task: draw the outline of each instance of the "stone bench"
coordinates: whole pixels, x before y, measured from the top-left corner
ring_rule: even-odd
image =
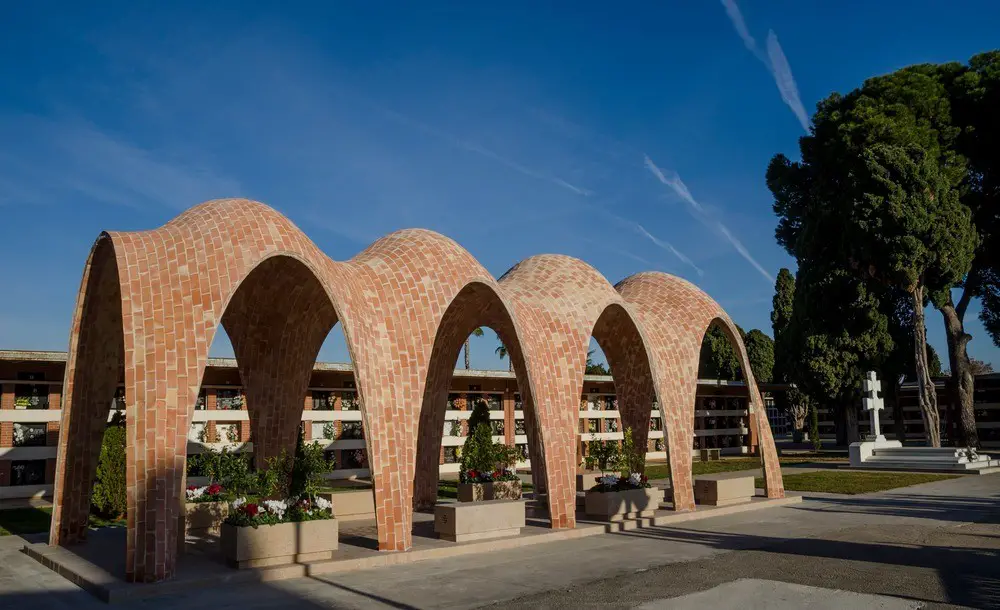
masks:
[[[488,539],[518,535],[525,524],[525,500],[494,500],[480,502],[444,503],[435,505],[435,531],[441,539],[456,542],[463,542]]]
[[[372,489],[363,488],[355,491],[321,492],[316,495],[331,501],[333,513],[336,519],[346,521],[375,518],[374,493]]]
[[[755,493],[754,476],[742,476],[740,477],[711,477],[699,478],[695,480],[694,495],[697,504],[717,506],[726,506],[750,502]]]
[[[700,459],[702,462],[713,461],[719,461],[721,458],[721,449],[717,448],[708,448],[700,450]]]

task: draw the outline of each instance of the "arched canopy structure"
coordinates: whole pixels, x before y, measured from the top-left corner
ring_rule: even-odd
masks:
[[[650,361],[665,430],[672,481],[673,504],[676,511],[694,509],[693,481],[691,476],[694,429],[694,415],[700,347],[711,324],[719,324],[736,349],[749,393],[750,424],[758,436],[768,497],[779,498],[784,496],[780,468],[764,405],[752,373],[746,351],[736,326],[722,308],[710,297],[694,285],[680,278],[657,272],[645,272],[628,277],[615,287],[630,305],[647,338],[651,356]]]
[[[716,303],[690,284],[664,274],[639,274],[614,288],[591,266],[566,256],[546,255],[523,260],[497,282],[465,249],[446,237],[420,229],[389,234],[347,262],[332,262],[289,220],[264,204],[243,200],[220,200],[198,205],[160,228],[146,232],[101,234],[87,262],[72,324],[50,543],[67,545],[85,538],[90,489],[108,406],[123,370],[126,394],[128,515],[126,576],[133,581],[159,581],[175,574],[184,482],[186,437],[213,338],[221,322],[231,339],[245,386],[257,464],[293,445],[310,368],[331,326],[340,321],[354,365],[374,492],[380,550],[407,550],[411,545],[413,504],[432,500],[432,460],[440,444],[446,383],[462,340],[476,325],[492,326],[510,350],[522,393],[536,485],[547,492],[552,527],[574,527],[577,413],[590,335],[596,336],[609,357],[627,425],[645,435],[654,394],[666,416],[677,508],[689,508],[691,419],[700,338],[713,318],[732,324]],[[768,474],[768,495],[781,495],[780,472],[772,471],[774,448],[755,387],[746,368]],[[745,364],[746,354],[737,334],[735,342]]]

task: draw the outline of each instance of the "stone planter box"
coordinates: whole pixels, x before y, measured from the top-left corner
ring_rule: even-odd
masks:
[[[458,485],[458,502],[474,502],[498,500],[518,500],[522,498],[522,485],[521,480],[515,481],[504,481],[485,483],[467,483]]]
[[[435,506],[435,531],[441,539],[456,542],[463,542],[496,538],[518,535],[525,524],[525,500],[494,500],[490,501],[440,504]]]
[[[361,489],[356,491],[332,492],[323,492],[316,495],[332,502],[335,519],[343,521],[366,519],[375,519],[374,491],[370,489]]]
[[[721,478],[699,478],[695,480],[694,492],[696,504],[719,506],[726,506],[750,502],[755,493],[754,477]]]
[[[229,506],[228,502],[187,502],[185,506],[185,533],[193,535],[212,534],[218,534],[223,520],[228,514]]]
[[[618,521],[641,517],[653,517],[663,498],[663,490],[653,487],[615,492],[599,492],[593,491],[587,492],[585,502],[585,512],[588,516],[607,521]]]
[[[228,565],[238,569],[263,567],[318,560],[331,559],[339,541],[339,528],[337,519],[330,519],[262,526],[257,528],[239,527],[223,524],[221,528],[220,547]]]
[[[602,475],[601,471],[586,471],[582,472],[578,472],[576,476],[576,488],[578,492],[586,492],[588,491],[597,484]]]

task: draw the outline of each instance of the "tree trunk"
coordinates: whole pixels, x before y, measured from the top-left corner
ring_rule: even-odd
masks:
[[[470,344],[470,339],[467,338],[464,344],[464,365],[466,370],[470,370],[470,356],[469,352]]]
[[[911,293],[913,312],[912,320],[913,324],[915,359],[915,365],[918,388],[918,399],[925,429],[927,444],[932,447],[940,447],[940,418],[937,405],[936,389],[929,374],[929,370],[926,346],[926,332],[923,297],[924,289],[922,285],[918,285]]]
[[[951,370],[950,397],[952,413],[958,416],[951,418],[949,430],[955,429],[957,440],[956,445],[975,448],[980,447],[974,412],[974,377],[972,373],[970,360],[967,351],[967,346],[972,337],[964,332],[964,309],[960,312],[955,308],[950,299],[940,310],[944,319],[947,341],[949,364]]]
[[[883,395],[884,399],[889,403],[893,419],[893,434],[896,440],[904,443],[906,439],[904,416],[903,409],[899,397],[900,392],[899,377],[893,378],[886,378],[882,381],[885,385]]]
[[[854,401],[844,406],[844,416],[846,428],[847,444],[849,445],[852,443],[861,441],[860,437],[858,423],[858,406]]]
[[[509,354],[508,353],[507,359],[508,357],[508,370],[509,372],[513,372],[513,366],[512,361]]]

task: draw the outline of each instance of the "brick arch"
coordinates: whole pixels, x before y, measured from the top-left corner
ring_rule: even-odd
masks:
[[[647,345],[651,356],[650,363],[667,441],[666,445],[671,472],[673,502],[675,510],[693,510],[695,505],[693,489],[692,456],[698,365],[702,341],[711,324],[720,324],[732,341],[745,371],[750,371],[746,378],[750,397],[750,421],[758,432],[760,451],[765,473],[768,498],[784,497],[776,451],[763,403],[750,369],[745,349],[734,324],[722,308],[704,292],[686,280],[658,272],[643,272],[624,279],[615,287],[627,302],[648,339]]]
[[[653,403],[657,399],[645,339],[625,303],[616,303],[608,306],[595,323],[592,335],[604,353],[612,374],[622,425],[622,433],[627,428],[631,428],[634,442],[645,453]]]
[[[575,526],[576,429],[586,354],[591,334],[614,334],[614,326],[627,319],[644,342],[655,391],[668,424],[668,443],[677,448],[692,422],[682,423],[687,393],[694,392],[699,341],[712,318],[729,319],[714,302],[692,285],[663,274],[639,274],[614,287],[587,263],[566,256],[546,255],[525,259],[496,281],[460,244],[431,231],[410,229],[387,235],[347,262],[330,261],[290,220],[261,203],[231,199],[201,203],[154,231],[103,234],[87,263],[74,315],[66,380],[67,398],[56,485],[52,543],[67,544],[83,536],[83,501],[71,498],[77,490],[89,490],[96,429],[87,417],[107,395],[111,368],[124,363],[128,441],[128,511],[126,577],[134,581],[159,581],[175,574],[187,433],[213,338],[221,322],[235,339],[242,374],[257,404],[252,413],[263,453],[273,453],[288,444],[296,410],[277,406],[298,391],[308,362],[334,323],[340,321],[354,367],[374,488],[380,550],[407,550],[412,544],[412,509],[421,412],[439,332],[453,321],[445,315],[466,287],[475,286],[464,298],[496,298],[509,316],[493,320],[503,339],[521,350],[513,360],[523,387],[529,443],[539,463],[532,466],[536,487],[546,493],[553,528]],[[648,390],[640,360],[623,345],[612,349],[616,369],[635,372],[615,381],[625,387],[633,376]],[[771,472],[774,447],[765,419],[759,420],[770,495],[781,495],[780,471]],[[675,480],[675,506],[690,508],[690,475]],[[286,386],[267,388],[264,381],[276,374],[289,374]],[[682,457],[670,452],[675,474]]]
[[[268,460],[286,451],[293,452],[302,415],[303,401],[320,348],[339,317],[316,274],[297,258],[276,255],[264,260],[251,271],[235,292],[222,317],[222,324],[232,343],[247,400],[255,461],[258,467],[266,466]]]
[[[86,538],[92,483],[95,476],[108,410],[115,393],[124,361],[125,341],[122,329],[122,305],[118,265],[110,235],[102,234],[92,248],[86,263],[74,313],[65,378],[53,502],[53,524],[50,530],[50,544],[71,544],[81,542]]]
[[[476,327],[486,326],[494,330],[507,347],[525,409],[529,410],[532,386],[521,348],[521,335],[494,283],[475,282],[468,283],[455,297],[442,318],[435,338],[420,410],[413,495],[414,509],[426,509],[436,504],[439,473],[439,461],[448,394],[456,360],[465,340]],[[540,463],[545,458],[541,454],[530,457]]]
[[[577,468],[576,452],[579,406],[590,339],[595,331],[609,344],[622,364],[629,358],[625,351],[614,351],[618,344],[611,338],[612,324],[630,316],[627,305],[621,296],[597,270],[581,260],[561,255],[540,255],[524,260],[508,271],[498,282],[523,332],[521,345],[535,390],[532,397],[534,421],[526,416],[529,444],[539,444],[534,453],[545,456],[541,464],[532,463],[533,484],[547,495],[552,526],[558,528],[574,528],[576,499],[575,476]],[[633,381],[621,372],[615,381],[630,388]]]

